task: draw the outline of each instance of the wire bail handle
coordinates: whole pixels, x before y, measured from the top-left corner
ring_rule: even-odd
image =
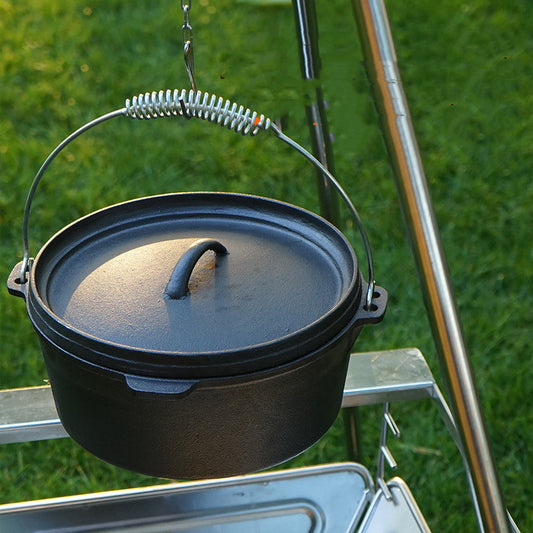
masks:
[[[143,120],[168,117],[198,118],[212,122],[241,134],[253,136],[260,131],[270,130],[280,139],[300,153],[322,172],[339,195],[347,207],[358,229],[364,246],[368,267],[368,288],[366,298],[365,309],[371,312],[375,285],[372,251],[369,240],[357,210],[342,187],[325,166],[304,148],[286,135],[267,117],[216,95],[192,90],[188,91],[175,89],[141,94],[125,101],[126,106],[101,116],[87,123],[64,139],[47,157],[35,176],[26,199],[23,223],[23,258],[21,266],[20,283],[25,284],[30,267],[29,248],[29,218],[32,201],[38,186],[47,168],[59,153],[76,138],[98,124],[119,116]]]

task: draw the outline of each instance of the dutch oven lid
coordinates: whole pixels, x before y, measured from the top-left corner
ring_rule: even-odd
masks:
[[[109,207],[78,220],[55,235],[43,248],[33,264],[30,289],[31,308],[40,315],[45,335],[55,339],[56,334],[76,356],[109,367],[143,375],[170,376],[228,375],[268,368],[293,360],[324,345],[354,319],[361,296],[361,279],[353,250],[342,234],[333,226],[314,214],[285,203],[253,196],[222,193],[182,193],[143,198]]]

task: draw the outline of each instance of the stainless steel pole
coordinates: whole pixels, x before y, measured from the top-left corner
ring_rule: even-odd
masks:
[[[463,337],[447,266],[420,156],[399,72],[387,14],[383,0],[352,0],[364,54],[367,72],[373,87],[374,96],[382,124],[382,128],[394,171],[399,195],[410,236],[428,314],[432,328],[434,339],[452,398],[452,404],[461,439],[470,469],[483,523],[481,527],[490,532],[510,532],[510,527],[484,423],[469,359]]]
[[[334,160],[323,96],[319,81],[320,77],[320,61],[318,45],[318,31],[315,0],[293,0],[293,5],[300,59],[302,78],[308,82],[313,93],[308,95],[309,101],[306,106],[307,119],[312,145],[313,154],[330,172],[334,173]],[[334,224],[338,224],[338,204],[336,195],[325,176],[318,172],[317,176],[320,205],[322,215]]]
[[[334,159],[323,96],[319,81],[320,77],[320,61],[318,41],[318,27],[315,0],[293,0],[293,6],[302,75],[303,79],[310,82],[310,87],[314,94],[309,95],[309,101],[306,106],[306,112],[313,154],[330,172],[334,173]],[[318,193],[319,197],[321,214],[334,224],[339,225],[339,218],[337,198],[326,177],[319,172],[317,176]],[[348,456],[350,460],[359,460],[361,453],[360,446],[359,427],[356,407],[342,409],[343,415]]]

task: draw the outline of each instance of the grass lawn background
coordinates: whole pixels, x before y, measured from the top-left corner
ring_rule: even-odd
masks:
[[[402,75],[456,291],[459,308],[506,502],[522,531],[533,530],[532,446],[533,417],[529,402],[533,392],[531,299],[533,295],[532,207],[533,89],[533,7],[528,1],[451,1],[439,4],[426,0],[387,2]],[[21,256],[21,219],[26,191],[43,159],[66,135],[90,119],[122,106],[125,98],[144,91],[188,86],[181,53],[181,13],[177,2],[134,4],[116,0],[74,1],[31,0],[25,3],[0,0],[0,278],[5,280]],[[139,196],[186,190],[228,190],[274,197],[317,211],[313,169],[300,157],[269,135],[246,139],[200,121],[133,121],[114,119],[76,141],[53,164],[39,188],[30,220],[32,254],[63,225],[100,207]],[[336,152],[336,176],[344,184],[366,224],[374,250],[377,282],[390,292],[390,305],[383,324],[365,329],[355,348],[359,351],[416,346],[422,350],[441,385],[440,375],[391,175],[365,77],[349,1],[318,2],[324,87]],[[198,0],[191,8],[198,87],[283,119],[288,135],[309,146],[304,109],[308,89],[300,78],[291,5],[265,6],[260,3]],[[432,404],[421,402],[391,406],[404,436],[390,445],[400,465],[397,473],[407,481],[432,529],[441,532],[476,530],[461,462]],[[7,502],[166,482],[116,469],[92,457],[68,439],[1,446],[0,451],[0,501]],[[0,293],[0,386],[4,388],[39,385],[47,378],[41,354],[21,300],[10,297],[5,290]],[[286,467],[345,460],[343,424],[340,417],[324,439]],[[374,471],[379,428],[380,407],[360,409],[364,464]],[[358,254],[363,257],[356,233],[347,228]]]

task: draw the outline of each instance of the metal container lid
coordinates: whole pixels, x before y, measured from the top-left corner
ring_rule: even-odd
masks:
[[[43,247],[32,266],[30,308],[43,334],[57,343],[65,343],[75,356],[93,363],[142,375],[186,377],[234,375],[273,367],[296,359],[317,349],[354,320],[361,297],[361,278],[354,252],[342,233],[317,215],[285,203],[253,196],[224,193],[180,193],[139,199],[106,208],[76,221],[59,232]]]

